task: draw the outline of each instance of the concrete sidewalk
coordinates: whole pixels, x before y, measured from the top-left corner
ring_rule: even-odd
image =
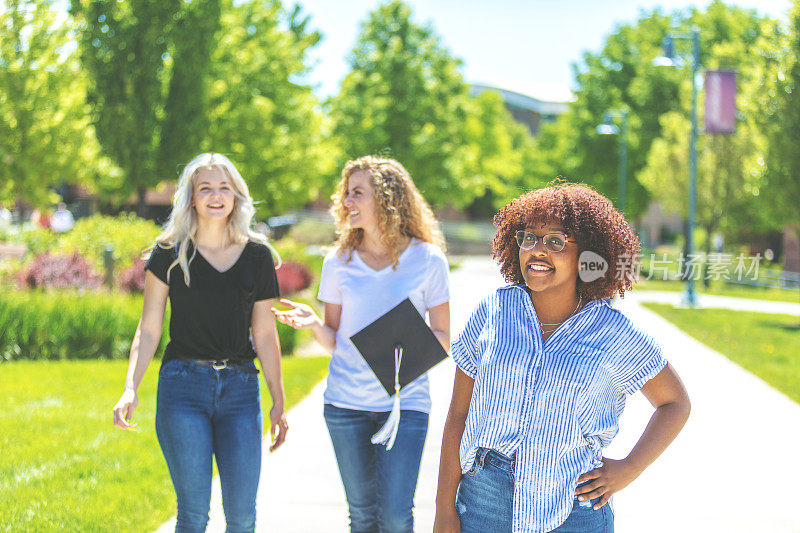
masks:
[[[716,352],[704,346],[639,304],[641,292],[628,295],[618,305],[637,323],[657,339],[688,387],[694,408],[689,423],[673,445],[642,476],[614,498],[617,533],[638,532],[800,532],[800,520],[791,502],[796,500],[790,490],[800,475],[800,467],[795,459],[800,438],[800,406]],[[348,532],[347,509],[332,449],[322,415],[322,383],[289,414],[290,430],[286,444],[274,454],[264,453],[258,501],[258,531],[287,533]],[[448,359],[430,372],[433,405],[416,496],[415,531],[432,531],[440,442],[453,383],[454,365]],[[487,258],[466,258],[452,275],[451,302],[453,336],[460,330],[475,304],[492,289],[502,284],[495,265]],[[619,434],[606,454],[612,458],[623,457],[639,438],[653,410],[641,394],[630,396]],[[209,532],[225,531],[218,483],[215,479]],[[171,520],[158,531],[165,533],[175,528]]]

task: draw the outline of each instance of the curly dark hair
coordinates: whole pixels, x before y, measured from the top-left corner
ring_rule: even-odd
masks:
[[[618,293],[622,296],[634,286],[638,269],[638,261],[641,248],[638,238],[621,213],[616,210],[608,199],[587,185],[564,182],[558,180],[541,189],[531,191],[513,200],[495,215],[493,221],[497,229],[492,245],[492,256],[499,262],[502,274],[507,282],[517,284],[524,283],[519,260],[519,247],[515,239],[516,232],[527,227],[559,222],[567,234],[577,241],[579,253],[591,251],[601,256],[608,263],[608,269],[602,277],[590,282],[584,282],[578,277],[576,290],[586,300],[609,298]]]

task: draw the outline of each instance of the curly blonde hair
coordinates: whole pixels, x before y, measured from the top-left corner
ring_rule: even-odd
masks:
[[[352,252],[363,242],[364,230],[360,228],[351,228],[349,224],[349,212],[344,203],[348,193],[349,179],[355,172],[363,171],[369,174],[377,208],[377,218],[382,242],[390,252],[393,268],[397,267],[405,237],[413,238],[436,245],[445,251],[445,241],[436,219],[430,207],[414,184],[408,171],[396,160],[371,156],[366,156],[347,162],[342,171],[342,177],[332,198],[331,213],[335,220],[338,239],[335,246],[339,253],[346,254],[348,262],[352,257]]]

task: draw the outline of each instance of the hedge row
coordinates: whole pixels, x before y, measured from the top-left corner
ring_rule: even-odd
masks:
[[[60,359],[83,359],[100,358],[123,359],[128,357],[131,341],[143,308],[141,295],[94,293],[81,293],[62,291],[14,291],[4,287],[0,293],[0,360],[29,359],[47,360]],[[294,351],[297,331],[287,326],[277,323],[282,353],[288,355]],[[155,356],[160,358],[167,343],[169,317],[167,313],[161,342]]]

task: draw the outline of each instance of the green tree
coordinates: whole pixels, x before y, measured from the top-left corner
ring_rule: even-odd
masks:
[[[461,188],[473,197],[468,209],[469,214],[476,218],[487,218],[511,199],[531,189],[542,186],[554,176],[541,173],[536,167],[535,147],[533,138],[526,126],[515,121],[506,108],[501,97],[496,92],[486,91],[465,103],[466,114],[462,127],[463,147],[458,161],[460,165],[457,171]]]
[[[643,165],[650,143],[660,132],[659,117],[664,113],[677,108],[681,73],[672,69],[662,69],[652,66],[652,59],[660,54],[662,40],[671,27],[672,18],[658,11],[643,15],[635,24],[619,26],[608,38],[600,53],[586,52],[581,63],[574,66],[576,81],[575,99],[568,112],[560,116],[555,123],[544,124],[536,141],[539,149],[539,165],[551,175],[561,175],[571,180],[585,182],[613,200],[618,198],[619,136],[600,136],[595,131],[606,110],[626,107],[629,111],[628,160],[627,165],[626,212],[633,219],[644,211],[650,199],[648,192],[637,180],[636,175]]]
[[[82,62],[90,77],[89,102],[93,109],[93,122],[103,149],[125,172],[124,186],[118,191],[122,196],[136,190],[140,214],[144,208],[144,197],[146,189],[175,174],[164,169],[174,170],[191,153],[202,135],[204,78],[219,11],[218,2],[182,2],[178,0],[133,0],[126,2],[111,0],[71,1],[71,12],[81,23],[79,42]]]
[[[695,19],[706,27],[716,28],[716,33],[706,37],[712,40],[705,66],[710,69],[733,69],[737,71],[737,107],[740,117],[734,134],[701,134],[698,139],[697,194],[697,221],[709,234],[721,229],[729,235],[741,232],[743,224],[749,228],[762,225],[759,206],[764,200],[758,195],[765,171],[766,140],[761,126],[763,111],[756,103],[763,89],[760,78],[765,66],[761,49],[775,40],[773,29],[775,20],[753,18],[755,13],[727,8],[722,4],[716,3],[709,6],[708,12],[695,14]],[[689,129],[689,92],[691,85],[683,85],[680,100],[683,104],[683,110],[667,113],[661,117],[662,135],[652,143],[645,167],[638,176],[655,198],[671,211],[686,215],[688,187]],[[698,111],[702,125],[703,95],[699,92]],[[755,34],[757,38],[737,39],[736,35],[742,32]]]
[[[741,234],[743,230],[752,228],[759,218],[759,199],[757,192],[764,172],[763,137],[750,121],[739,124],[737,133],[730,135],[701,135],[698,140],[697,190],[696,218],[698,226],[704,228],[707,236],[720,230],[727,235]],[[639,175],[639,179],[667,211],[687,216],[688,178],[688,148],[690,124],[683,113],[671,112],[661,116],[662,136],[652,142],[646,166]],[[710,252],[710,239],[706,238],[706,253]]]
[[[351,72],[343,80],[340,93],[330,101],[331,115],[335,122],[335,133],[340,140],[347,159],[368,154],[383,153],[399,160],[409,171],[428,200],[435,205],[446,204],[464,206],[474,198],[474,193],[459,183],[459,170],[466,166],[460,159],[464,156],[463,124],[466,118],[467,89],[459,72],[460,61],[450,56],[431,26],[416,25],[411,18],[411,9],[400,0],[381,4],[363,23],[356,45],[350,57]]]
[[[775,230],[786,226],[797,232],[800,228],[800,158],[797,153],[800,142],[800,49],[800,2],[795,1],[789,15],[789,24],[786,31],[780,31],[776,24],[777,43],[769,43],[762,47],[762,56],[766,61],[763,71],[763,87],[758,102],[764,109],[763,126],[768,138],[767,171],[760,191],[769,207],[771,225]]]
[[[192,2],[173,15],[173,23],[170,33],[168,53],[172,69],[169,79],[170,86],[164,104],[164,112],[157,164],[157,175],[162,179],[176,175],[176,167],[198,154],[201,144],[206,138],[206,132],[209,126],[207,86],[215,38],[220,25],[220,0]]]
[[[114,167],[103,158],[91,127],[85,103],[86,83],[74,54],[68,51],[69,23],[60,23],[51,1],[33,1],[7,1],[0,15],[0,162],[0,203],[23,198],[39,207],[51,204],[58,199],[51,188],[63,183],[92,185],[100,172],[113,179]]]
[[[615,137],[597,135],[595,129],[607,109],[625,107],[629,109],[630,130],[628,156],[627,212],[633,218],[643,213],[650,201],[652,193],[639,180],[653,142],[662,136],[662,115],[670,112],[687,113],[691,86],[687,69],[653,67],[652,60],[660,54],[663,37],[669,33],[685,33],[693,26],[698,26],[701,33],[700,63],[706,67],[716,67],[724,62],[737,68],[750,62],[749,57],[769,29],[769,25],[754,11],[730,6],[716,0],[704,11],[694,10],[667,15],[657,11],[646,13],[634,24],[621,26],[609,37],[601,53],[586,53],[582,62],[576,69],[576,99],[569,112],[559,118],[556,124],[545,126],[537,144],[540,149],[541,165],[563,175],[587,182],[614,200],[617,195],[618,148],[619,140]],[[689,52],[685,44],[677,43],[679,50]]]
[[[297,6],[288,14],[277,0],[256,0],[235,3],[228,0],[224,2],[220,38],[212,56],[209,85],[209,128],[206,143],[206,149],[228,154],[244,176],[262,212],[267,213],[301,205],[316,198],[321,190],[330,191],[336,182],[334,166],[339,158],[338,148],[331,139],[330,128],[310,87],[302,82],[307,71],[306,54],[319,40],[319,34],[307,30],[308,18],[303,16]]]

